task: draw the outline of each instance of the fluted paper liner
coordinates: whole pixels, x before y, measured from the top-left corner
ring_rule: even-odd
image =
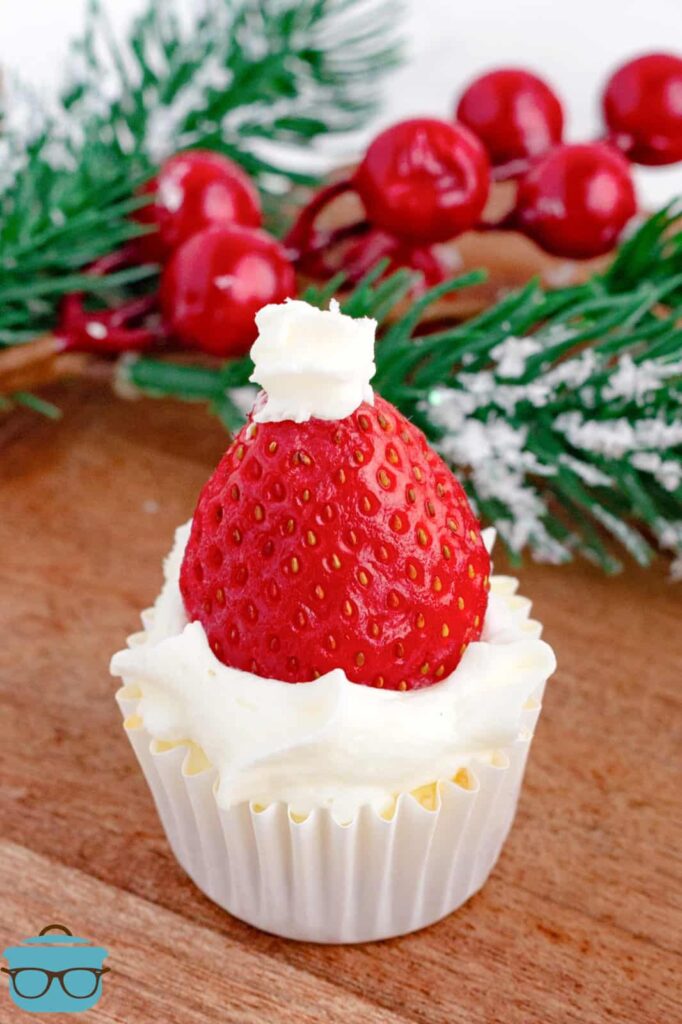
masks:
[[[518,740],[488,757],[476,759],[452,779],[397,797],[392,815],[381,816],[369,805],[360,809],[351,823],[339,824],[327,809],[317,809],[303,819],[293,817],[283,802],[261,808],[245,802],[225,810],[215,800],[216,771],[193,744],[164,744],[152,739],[136,712],[137,695],[130,685],[117,693],[128,735],[148,783],[173,852],[185,871],[206,895],[235,916],[259,928],[287,938],[325,943],[350,943],[384,939],[417,930],[451,913],[481,888],[493,868],[513,820],[529,747],[540,708],[541,689],[525,710]]]

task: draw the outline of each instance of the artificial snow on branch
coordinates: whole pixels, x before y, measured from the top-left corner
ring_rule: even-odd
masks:
[[[513,557],[528,549],[541,561],[565,562],[578,552],[610,571],[619,570],[618,548],[624,549],[641,564],[649,564],[657,545],[673,553],[672,575],[682,575],[682,236],[677,205],[651,217],[622,248],[609,270],[582,285],[546,292],[534,281],[472,320],[431,333],[420,333],[420,323],[429,306],[445,293],[480,280],[481,274],[470,274],[428,291],[396,319],[388,317],[414,286],[414,275],[402,270],[384,279],[381,264],[342,302],[347,314],[374,317],[380,324],[375,387],[421,427],[465,483],[483,521],[495,524]],[[125,361],[118,376],[128,386],[149,393],[206,401],[231,429],[242,421],[251,363],[247,358],[219,368],[182,366],[145,358]],[[303,298],[325,306],[341,282],[338,278],[322,288],[310,290]]]

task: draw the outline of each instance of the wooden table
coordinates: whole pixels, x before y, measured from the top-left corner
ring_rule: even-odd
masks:
[[[463,1024],[671,1023],[682,1020],[679,984],[680,835],[674,824],[679,794],[680,593],[666,581],[663,565],[609,579],[585,564],[558,568],[528,566],[520,575],[559,658],[560,669],[547,692],[516,825],[491,880],[460,912],[424,932],[386,943],[344,948],[296,944],[257,932],[214,906],[193,887],[170,854],[146,787],[121,728],[107,662],[159,589],[162,559],[176,525],[190,515],[198,490],[226,443],[220,428],[200,408],[148,401],[122,403],[102,391],[72,388],[55,393],[65,418],[56,424],[22,413],[0,424],[0,581],[2,720],[0,742],[2,839],[0,863],[2,949],[56,919],[109,948],[111,969],[101,1003],[85,1019],[128,1024],[242,1022],[329,1022]],[[20,1015],[0,990],[0,1022],[16,1022]]]

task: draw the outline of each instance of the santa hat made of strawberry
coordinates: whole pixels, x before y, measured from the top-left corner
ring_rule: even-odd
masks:
[[[224,664],[265,677],[296,684],[312,680],[340,668],[351,682],[385,689],[408,690],[436,684],[454,671],[469,643],[480,638],[488,598],[490,561],[478,523],[460,483],[415,426],[371,388],[376,322],[342,315],[336,302],[323,311],[298,300],[264,307],[255,318],[260,334],[252,349],[254,381],[263,388],[243,429],[234,439],[199,496],[179,581],[188,619],[201,621],[213,652]]]

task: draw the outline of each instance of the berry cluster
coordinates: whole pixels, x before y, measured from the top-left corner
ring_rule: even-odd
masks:
[[[93,313],[86,310],[81,295],[69,295],[63,305],[59,331],[65,349],[106,352],[135,351],[169,340],[219,356],[244,355],[255,338],[255,314],[263,305],[296,295],[294,268],[280,242],[261,228],[262,214],[258,192],[243,170],[226,157],[209,151],[191,150],[174,155],[164,163],[157,175],[144,185],[139,194],[152,200],[137,211],[135,220],[151,230],[124,249],[90,267],[91,274],[103,274],[128,263],[159,262],[162,266],[159,296],[147,296],[111,310]]]
[[[630,163],[669,164],[682,158],[682,58],[656,53],[629,62],[613,74],[604,88],[602,103],[606,132],[600,141],[578,144],[563,143],[563,107],[552,89],[538,77],[520,69],[497,70],[475,79],[460,97],[454,122],[422,117],[391,126],[373,140],[353,176],[320,192],[301,213],[287,240],[302,271],[318,276],[337,268],[329,257],[335,248],[343,244],[342,265],[351,278],[359,276],[380,257],[388,257],[392,266],[405,265],[421,270],[428,285],[448,276],[448,268],[439,262],[437,245],[469,229],[505,228],[522,232],[552,255],[581,259],[608,253],[637,209]],[[333,232],[316,227],[322,211],[344,191],[356,192],[364,208],[364,219]],[[492,180],[516,180],[514,208],[497,224],[481,220]]]
[[[158,229],[141,240],[142,258],[154,258],[164,263],[160,294],[162,315],[168,332],[181,343],[219,356],[243,355],[255,338],[255,313],[266,303],[279,302],[295,294],[294,270],[280,242],[261,229],[262,217],[258,193],[247,175],[232,160],[215,153],[197,150],[176,154],[144,188],[156,198],[138,214],[142,221]]]
[[[611,76],[603,92],[605,138],[588,144],[563,143],[563,109],[549,85],[525,70],[496,70],[473,81],[458,100],[455,122],[425,118],[403,121],[375,137],[352,176],[322,188],[303,209],[283,244],[263,230],[259,195],[245,172],[225,156],[195,149],[173,155],[139,193],[149,200],[135,215],[138,224],[152,229],[123,250],[109,255],[90,268],[91,274],[106,274],[128,263],[158,262],[163,266],[159,295],[134,299],[115,309],[90,313],[79,294],[67,296],[56,336],[60,349],[110,353],[141,349],[169,341],[221,357],[244,355],[255,337],[254,315],[263,305],[296,295],[295,269],[316,278],[328,278],[341,268],[352,283],[385,258],[390,271],[403,265],[419,271],[426,286],[437,284],[452,274],[440,244],[470,229],[509,229],[523,232],[550,254],[570,258],[589,258],[609,252],[637,208],[629,161],[658,165],[682,160],[682,58],[657,53],[628,62]],[[362,217],[333,230],[319,226],[320,216],[332,202],[347,192],[355,192],[365,212]],[[515,181],[514,208],[495,224],[483,218],[492,180]]]

